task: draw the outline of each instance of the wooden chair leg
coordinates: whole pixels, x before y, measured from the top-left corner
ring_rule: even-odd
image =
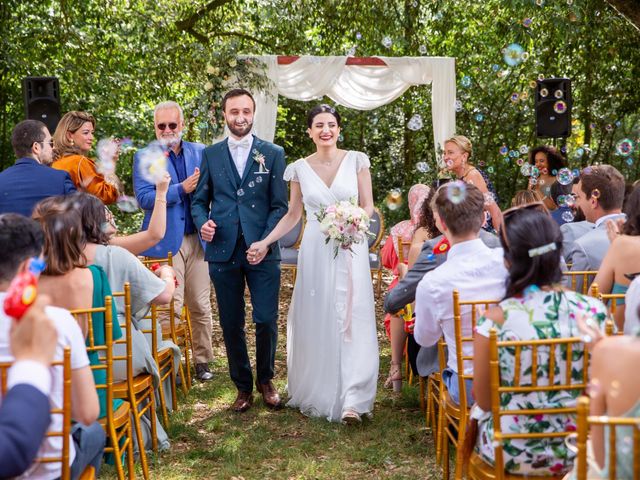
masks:
[[[186,397],[188,393],[188,391],[187,382],[185,373],[185,369],[182,362],[182,359],[180,359],[179,368],[179,375],[181,379],[181,388],[182,392]],[[176,403],[176,411],[177,409],[177,401]]]
[[[443,454],[444,444],[447,439],[446,433],[444,430],[445,419],[444,418],[444,410],[442,402],[438,411],[436,443],[436,459],[437,463],[441,463]],[[442,401],[442,394],[439,399]]]
[[[152,385],[150,388],[150,405],[149,409],[150,413],[151,428],[152,442],[152,448],[157,455],[158,451],[157,426],[156,424],[157,418],[155,390]]]
[[[162,378],[162,373],[160,372],[161,379],[159,383],[158,389],[160,402],[160,406],[162,413],[162,422],[165,429],[167,429],[169,425],[168,414],[166,403],[166,398],[164,392],[164,388]]]
[[[443,444],[442,447],[442,451],[443,459],[442,457],[443,465],[443,480],[449,480],[449,439],[447,434],[443,428],[442,435],[442,440]]]
[[[422,412],[426,412],[425,391],[425,384],[424,380],[420,375],[419,380],[419,392],[420,408]]]
[[[128,437],[127,459],[128,471],[128,476],[130,480],[134,480],[135,478],[134,454],[133,447],[132,428],[130,422],[129,422],[127,427],[125,427],[127,431]],[[142,452],[144,449],[144,445],[141,450]]]
[[[382,282],[382,269],[379,269],[377,273],[377,294],[378,298],[381,294]]]
[[[464,467],[463,446],[465,441],[466,427],[466,421],[460,423],[458,430],[458,435],[456,443],[456,462],[455,466],[454,475],[455,480],[462,480],[463,476]]]
[[[148,463],[145,449],[144,438],[141,427],[140,418],[139,406],[135,397],[135,396],[129,400],[131,400],[132,415],[134,424],[135,434],[138,443],[140,460],[145,480],[149,480],[149,474]],[[133,443],[133,437],[131,437],[129,442]]]

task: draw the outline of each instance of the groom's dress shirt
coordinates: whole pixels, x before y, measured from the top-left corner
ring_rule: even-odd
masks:
[[[499,248],[492,249],[488,247],[478,238],[453,245],[449,250],[446,262],[425,275],[418,285],[416,295],[414,337],[417,343],[425,347],[435,345],[443,334],[449,350],[448,367],[457,373],[455,334],[453,316],[453,289],[459,290],[461,301],[476,300],[501,300],[504,296],[507,273],[503,260],[503,250]],[[467,307],[462,309],[462,331],[465,336],[471,335],[470,311]],[[465,355],[472,355],[473,346],[468,343],[463,346]]]
[[[228,138],[228,144],[231,155],[239,175],[242,178],[250,152],[251,146],[253,142],[253,134],[249,134],[238,140],[235,139],[230,136]]]

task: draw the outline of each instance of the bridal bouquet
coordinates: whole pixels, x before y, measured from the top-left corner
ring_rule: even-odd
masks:
[[[320,231],[326,235],[325,244],[334,241],[334,259],[338,254],[339,248],[351,251],[353,254],[352,245],[365,241],[368,236],[374,236],[369,230],[369,226],[371,221],[366,212],[353,201],[341,201],[337,203],[326,207],[322,207],[320,211],[315,214],[320,224]]]

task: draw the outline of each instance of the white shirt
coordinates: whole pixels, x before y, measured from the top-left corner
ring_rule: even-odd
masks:
[[[453,245],[449,251],[447,259],[442,265],[427,273],[419,283],[416,292],[414,336],[417,343],[425,347],[435,345],[443,334],[448,347],[448,367],[457,372],[455,337],[455,331],[453,319],[453,289],[459,290],[461,300],[500,300],[504,297],[507,274],[503,260],[503,252],[501,248],[490,249],[479,238]],[[462,336],[469,336],[471,332],[470,310],[462,308]],[[473,346],[465,342],[464,347],[464,355],[472,355]],[[472,374],[472,366],[465,366],[465,373]]]
[[[67,310],[55,307],[46,307],[45,312],[54,323],[58,334],[57,346],[55,356],[55,361],[62,361],[64,347],[71,346],[71,369],[73,370],[85,367],[89,365],[84,338],[78,324],[74,318]],[[63,366],[57,366],[49,369],[51,377],[50,393],[48,392],[51,408],[63,409]],[[0,308],[0,362],[12,362],[14,358],[10,350],[9,334],[12,320]],[[57,463],[36,463],[28,470],[30,479],[50,480],[61,477],[61,465]],[[45,437],[38,453],[37,457],[58,456],[62,449],[62,437]],[[62,415],[52,415],[49,431],[62,431]],[[22,369],[21,362],[17,362],[12,368],[12,373],[20,378]],[[70,438],[69,460],[71,465],[75,457],[75,451],[72,439]],[[40,376],[41,368],[34,372],[30,372],[31,379],[37,382],[36,378]],[[3,304],[6,293],[0,291],[0,304]],[[17,383],[22,383],[18,379]],[[15,378],[11,381],[16,382]],[[40,389],[37,385],[33,385]]]
[[[253,136],[251,133],[240,139],[236,140],[231,137],[228,138],[228,147],[240,178],[242,178],[253,142]]]

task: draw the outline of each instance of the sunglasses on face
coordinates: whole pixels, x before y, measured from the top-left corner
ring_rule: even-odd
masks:
[[[171,123],[160,123],[156,125],[156,128],[158,128],[158,130],[163,131],[168,127],[171,130],[175,130],[178,126],[178,124],[173,122]]]
[[[506,233],[506,226],[508,218],[513,216],[516,212],[524,210],[536,210],[544,213],[548,216],[550,216],[549,211],[542,200],[510,208],[502,212],[503,217],[503,221],[500,230],[500,234],[505,244],[508,248],[509,245]]]

